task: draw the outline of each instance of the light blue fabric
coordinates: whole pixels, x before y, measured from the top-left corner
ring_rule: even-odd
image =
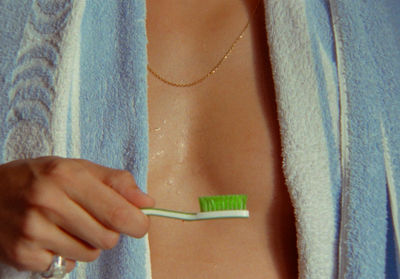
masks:
[[[145,1],[87,1],[85,11],[80,30],[85,39],[81,41],[80,59],[80,101],[81,157],[109,167],[128,170],[133,173],[138,185],[146,191],[148,146],[147,115],[147,66],[145,15]],[[0,152],[2,162],[11,159],[35,157],[49,155],[53,152],[53,139],[50,133],[53,121],[51,111],[56,94],[54,94],[56,78],[55,71],[62,56],[59,45],[50,41],[53,35],[64,30],[71,19],[77,0],[67,0],[55,2],[51,0],[39,0],[35,1],[0,1],[0,82],[1,94],[0,112],[2,121],[0,141],[3,152]],[[103,252],[98,260],[86,266],[86,278],[146,278],[144,246],[144,240],[121,236],[119,243],[114,249]],[[20,54],[24,32],[31,27],[42,36],[43,40]],[[27,129],[40,140],[30,139],[16,147],[16,140],[23,129]],[[69,109],[67,132],[71,133],[71,109]],[[10,276],[2,267],[0,273],[2,278]],[[40,128],[35,135],[28,127]],[[78,274],[72,271],[71,278],[77,278]],[[71,135],[67,134],[66,142],[71,142]],[[73,154],[68,145],[66,154]],[[37,144],[39,140],[45,142],[42,146]],[[55,15],[48,18],[46,14]]]
[[[387,180],[383,154],[381,119],[383,123],[389,143],[391,161],[389,166],[394,172],[394,179],[397,192],[400,188],[399,166],[400,134],[400,35],[400,27],[398,18],[400,9],[399,1],[386,0],[374,1],[348,1],[338,0],[337,6],[339,33],[344,43],[340,53],[343,57],[343,71],[347,88],[346,93],[348,98],[349,142],[350,165],[349,172],[350,185],[345,198],[349,200],[348,216],[343,216],[345,224],[341,228],[347,228],[344,232],[347,242],[343,246],[343,256],[347,258],[344,275],[348,278],[383,278],[398,278],[395,266],[396,259],[393,255],[394,242],[392,238],[393,230],[391,219],[391,213],[388,209]]]
[[[139,186],[145,191],[147,175],[148,132],[147,123],[147,60],[145,20],[145,1],[87,1],[84,18],[81,30],[83,39],[81,46],[81,119],[82,146],[81,157],[109,167],[128,170],[133,173]],[[144,267],[145,263],[143,252],[145,248],[144,240],[123,236],[116,248],[102,253],[99,260],[89,266],[88,278],[145,278],[146,271]]]
[[[307,5],[307,15],[315,65],[315,75],[319,78],[320,104],[323,109],[324,135],[328,142],[332,188],[336,211],[338,247],[342,247],[344,278],[397,278],[398,261],[395,256],[395,245],[392,212],[400,209],[392,207],[388,200],[386,167],[383,152],[381,120],[386,132],[397,196],[400,205],[400,4],[398,0],[355,1],[351,0],[304,0]],[[81,27],[80,56],[80,105],[81,157],[106,166],[131,171],[140,187],[145,191],[148,159],[147,74],[147,63],[145,18],[146,14],[145,0],[87,0]],[[51,0],[21,0],[17,1],[0,1],[0,117],[3,124],[0,128],[0,162],[12,159],[51,155],[54,147],[52,133],[52,109],[57,92],[54,91],[55,73],[62,55],[57,44],[45,43],[21,52],[22,40],[27,26],[32,26],[44,37],[53,35],[69,23],[76,0],[66,0],[55,2]],[[342,181],[340,177],[340,139],[334,138],[328,103],[319,43],[330,56],[331,69],[336,73],[339,60],[344,62],[340,75],[344,76],[347,88],[344,93],[348,98],[348,119],[350,166],[348,170],[350,182],[345,198],[350,203],[345,217],[340,207]],[[147,278],[144,241],[122,236],[118,246],[111,250],[104,252],[98,260],[86,266],[86,278]],[[69,107],[67,131],[67,155],[72,153],[72,111]],[[7,266],[0,264],[0,278],[6,278]],[[334,39],[335,31],[344,44],[340,49]],[[26,139],[20,137],[28,126],[31,137]],[[42,13],[54,13],[54,17],[43,17]],[[78,279],[78,274],[75,270],[69,277]],[[331,11],[337,12],[337,17],[331,17]],[[338,27],[334,30],[331,20]],[[341,227],[343,239],[339,239]]]
[[[331,23],[331,15],[330,11],[329,0],[319,1],[321,0],[310,0],[306,2],[307,7],[308,27],[309,33],[312,43],[313,54],[315,65],[315,73],[318,77],[318,91],[320,99],[320,105],[324,108],[322,116],[324,124],[325,137],[328,143],[327,147],[329,154],[329,159],[332,184],[332,194],[334,202],[335,212],[335,216],[337,227],[336,236],[339,237],[340,209],[341,192],[340,165],[340,140],[336,138],[333,132],[333,123],[336,119],[332,119],[329,106],[328,88],[324,76],[328,75],[322,66],[320,47],[324,49],[326,53],[330,54],[329,60],[332,72],[336,73],[337,69],[336,64],[335,45]],[[337,76],[334,76],[335,84],[338,85]],[[337,93],[339,96],[339,89],[337,85]]]

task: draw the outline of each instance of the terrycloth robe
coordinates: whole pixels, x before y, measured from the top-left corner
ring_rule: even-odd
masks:
[[[299,258],[299,277],[304,278],[397,278],[399,263],[398,259],[400,183],[400,5],[397,0],[265,0],[266,24],[278,106],[286,182],[295,210]],[[145,0],[28,0],[0,1],[0,137],[0,162],[50,155],[88,159],[102,165],[131,171],[140,187],[146,191],[148,152],[146,18]],[[137,240],[123,235],[115,248],[105,252],[93,263],[80,263],[68,278],[151,278],[148,242],[146,238]],[[1,263],[0,278],[41,278],[38,274],[18,271]]]

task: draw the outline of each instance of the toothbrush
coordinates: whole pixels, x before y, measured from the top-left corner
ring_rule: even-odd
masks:
[[[192,213],[168,210],[164,209],[152,208],[146,208],[140,209],[147,215],[157,216],[178,219],[187,221],[208,220],[212,219],[233,218],[249,218],[249,211],[246,209],[247,195],[222,195],[220,196],[213,196],[199,197],[200,209],[201,212],[196,213]]]

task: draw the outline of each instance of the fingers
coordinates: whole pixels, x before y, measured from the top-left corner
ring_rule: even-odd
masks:
[[[117,243],[120,235],[118,231],[112,230],[106,227],[85,210],[79,205],[66,197],[64,198],[61,197],[53,207],[55,210],[50,211],[43,210],[42,214],[52,223],[55,224],[74,237],[83,241],[92,247],[103,250],[113,248]],[[79,260],[78,258],[72,257],[74,259]]]
[[[39,272],[47,270],[51,262],[54,255],[60,255],[66,259],[66,266],[67,272],[71,271],[75,265],[75,261],[80,261],[89,262],[93,261],[99,257],[101,250],[97,249],[63,230],[53,223],[49,222],[47,217],[37,211],[34,210],[29,212],[23,224],[20,224],[20,234],[10,237],[10,235],[1,235],[0,243],[6,239],[6,243],[1,243],[6,252],[6,257],[1,257],[2,261],[15,267],[21,271],[27,270]]]
[[[105,187],[101,182],[95,181],[89,177],[81,177],[82,180],[87,180],[88,182],[78,191],[69,191],[68,193],[72,199],[99,222],[106,227],[112,230],[137,238],[144,236],[147,232],[149,228],[149,218],[136,206],[129,202],[115,191],[109,187]]]
[[[154,200],[139,190],[133,178],[128,172],[116,170],[100,166],[84,160],[77,160],[55,159],[49,163],[41,171],[43,178],[38,188],[43,188],[43,191],[38,191],[42,201],[38,202],[40,206],[45,207],[49,200],[58,199],[56,192],[52,196],[48,187],[42,187],[46,184],[56,185],[66,193],[70,199],[74,201],[96,220],[104,226],[116,232],[123,233],[136,238],[144,236],[147,232],[149,228],[149,218],[138,208],[144,206],[154,206]],[[71,215],[59,213],[66,218]],[[75,222],[72,227],[79,227]],[[66,221],[68,225],[72,221]],[[119,192],[125,195],[123,197]]]
[[[117,244],[120,233],[139,238],[145,235],[149,228],[149,219],[139,208],[154,206],[154,200],[139,189],[130,173],[123,171],[106,168],[84,160],[76,160],[53,157],[45,157],[36,159],[18,161],[0,166],[0,190],[3,194],[0,198],[0,260],[21,270],[44,271],[48,269],[54,253],[67,259],[67,271],[71,271],[75,265],[75,261],[93,261],[99,256],[101,250],[113,248]]]
[[[60,255],[67,259],[72,259],[76,261],[91,262],[99,257],[101,250],[89,244],[81,239],[69,233],[62,229],[54,223],[48,222],[48,218],[39,212],[32,212],[31,215],[36,215],[31,217],[31,224],[26,224],[26,229],[25,237],[26,239],[55,254]],[[91,233],[97,233],[95,231]]]
[[[0,259],[4,263],[14,267],[20,271],[30,271],[39,272],[47,270],[52,260],[53,254],[49,251],[43,249],[34,243],[25,239],[18,239],[17,242],[15,238],[8,236],[2,236],[1,242],[2,246],[2,251]]]
[[[2,249],[0,255],[1,261],[14,267],[21,271],[27,271],[41,272],[48,269],[52,261],[54,254],[66,256],[66,268],[68,273],[75,267],[75,260],[70,259],[92,261],[99,256],[100,250],[96,251],[93,247],[89,247],[87,244],[83,243],[67,234],[56,226],[50,223],[38,212],[29,212],[25,222],[19,225],[20,229],[13,228],[14,234],[8,234],[2,231],[0,241]]]
[[[130,202],[140,208],[149,207],[154,207],[155,203],[154,199],[141,191],[137,185],[132,175],[127,171],[112,169],[99,165],[93,163],[85,160],[75,160],[80,164],[84,166],[89,171],[102,182],[113,189],[121,195]]]

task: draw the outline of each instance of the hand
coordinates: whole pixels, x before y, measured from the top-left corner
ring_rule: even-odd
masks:
[[[65,159],[57,157],[41,157],[43,158],[14,161],[0,166],[0,261],[12,266],[20,270],[25,270],[41,272],[48,269],[54,253],[67,259],[67,273],[75,267],[75,261],[94,261],[103,249],[111,249],[117,244],[120,233],[139,238],[145,235],[149,228],[149,218],[138,208],[154,206],[154,200],[139,190],[130,172],[107,168],[85,160],[73,159]]]

